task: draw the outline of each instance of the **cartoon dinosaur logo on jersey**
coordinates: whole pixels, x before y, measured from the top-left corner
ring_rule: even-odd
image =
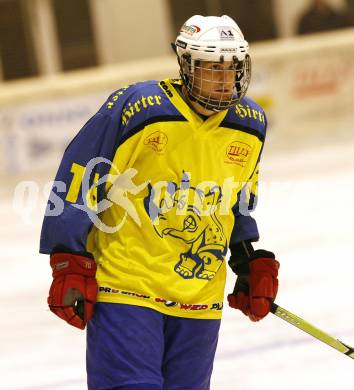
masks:
[[[156,195],[156,189],[149,184],[149,194],[145,199],[145,207],[154,223],[155,230],[160,237],[169,236],[185,242],[188,246],[188,250],[180,254],[179,258],[174,267],[175,272],[185,279],[191,279],[195,277],[199,279],[210,280],[215,276],[223,261],[227,251],[227,241],[221,224],[216,215],[216,208],[222,197],[221,188],[217,185],[205,192],[195,187],[191,187],[188,176],[184,173],[180,188],[175,183],[169,182],[165,192],[159,196],[159,206],[154,202]]]

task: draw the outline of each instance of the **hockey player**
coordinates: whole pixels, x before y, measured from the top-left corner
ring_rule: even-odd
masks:
[[[181,79],[141,82],[121,88],[112,94],[100,109],[83,127],[66,150],[54,183],[42,229],[40,251],[50,255],[53,279],[48,298],[50,310],[73,326],[84,329],[87,324],[87,362],[88,388],[94,390],[207,390],[209,386],[223,305],[226,271],[225,258],[229,247],[231,252],[230,266],[238,276],[234,291],[228,297],[229,305],[257,321],[267,315],[277,292],[277,277],[278,263],[271,252],[253,249],[252,242],[259,238],[256,222],[249,214],[256,196],[259,162],[267,125],[265,114],[261,107],[245,96],[251,76],[251,62],[247,44],[237,24],[230,17],[205,17],[197,15],[186,21],[173,45],[179,63]]]

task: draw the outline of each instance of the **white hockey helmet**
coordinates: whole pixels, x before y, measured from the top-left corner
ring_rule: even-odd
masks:
[[[249,85],[251,74],[251,60],[248,52],[249,46],[236,22],[227,15],[220,16],[222,17],[194,15],[185,22],[173,46],[178,57],[178,61],[180,66],[180,74],[188,93],[190,99],[197,102],[205,108],[214,111],[221,111],[237,104],[246,93]],[[228,90],[216,97],[211,94],[206,95],[203,89],[203,83],[219,83],[218,91],[222,90],[225,80],[225,72],[232,72],[234,83],[233,81],[232,93]],[[217,73],[211,74],[204,71],[204,75],[208,74],[207,78],[203,77],[203,61],[217,63],[231,62],[234,65],[228,70],[220,69],[212,70],[212,72],[223,72],[224,81]]]

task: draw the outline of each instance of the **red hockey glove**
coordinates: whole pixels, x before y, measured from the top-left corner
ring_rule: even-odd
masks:
[[[266,316],[270,310],[271,304],[276,297],[278,289],[278,277],[279,262],[275,260],[274,254],[270,252],[262,250],[255,250],[247,264],[242,264],[238,269],[239,272],[233,293],[228,295],[229,306],[240,310],[253,321],[258,321]]]
[[[53,281],[50,288],[48,300],[48,304],[51,311],[71,325],[84,330],[87,320],[90,320],[93,314],[93,307],[96,302],[97,290],[97,285],[95,277],[96,271],[96,264],[93,258],[83,255],[61,252],[51,254],[50,262],[53,272]]]

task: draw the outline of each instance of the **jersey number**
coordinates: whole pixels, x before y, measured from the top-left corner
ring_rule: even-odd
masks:
[[[65,199],[71,203],[76,203],[79,195],[82,184],[83,178],[85,174],[85,167],[80,165],[76,163],[73,163],[70,171],[73,175],[72,182],[71,180],[70,186]],[[95,173],[94,177],[93,184],[87,192],[85,198],[86,196],[86,203],[89,208],[93,210],[97,210],[97,188],[96,184],[99,179],[99,174]],[[84,197],[84,193],[82,196]]]

